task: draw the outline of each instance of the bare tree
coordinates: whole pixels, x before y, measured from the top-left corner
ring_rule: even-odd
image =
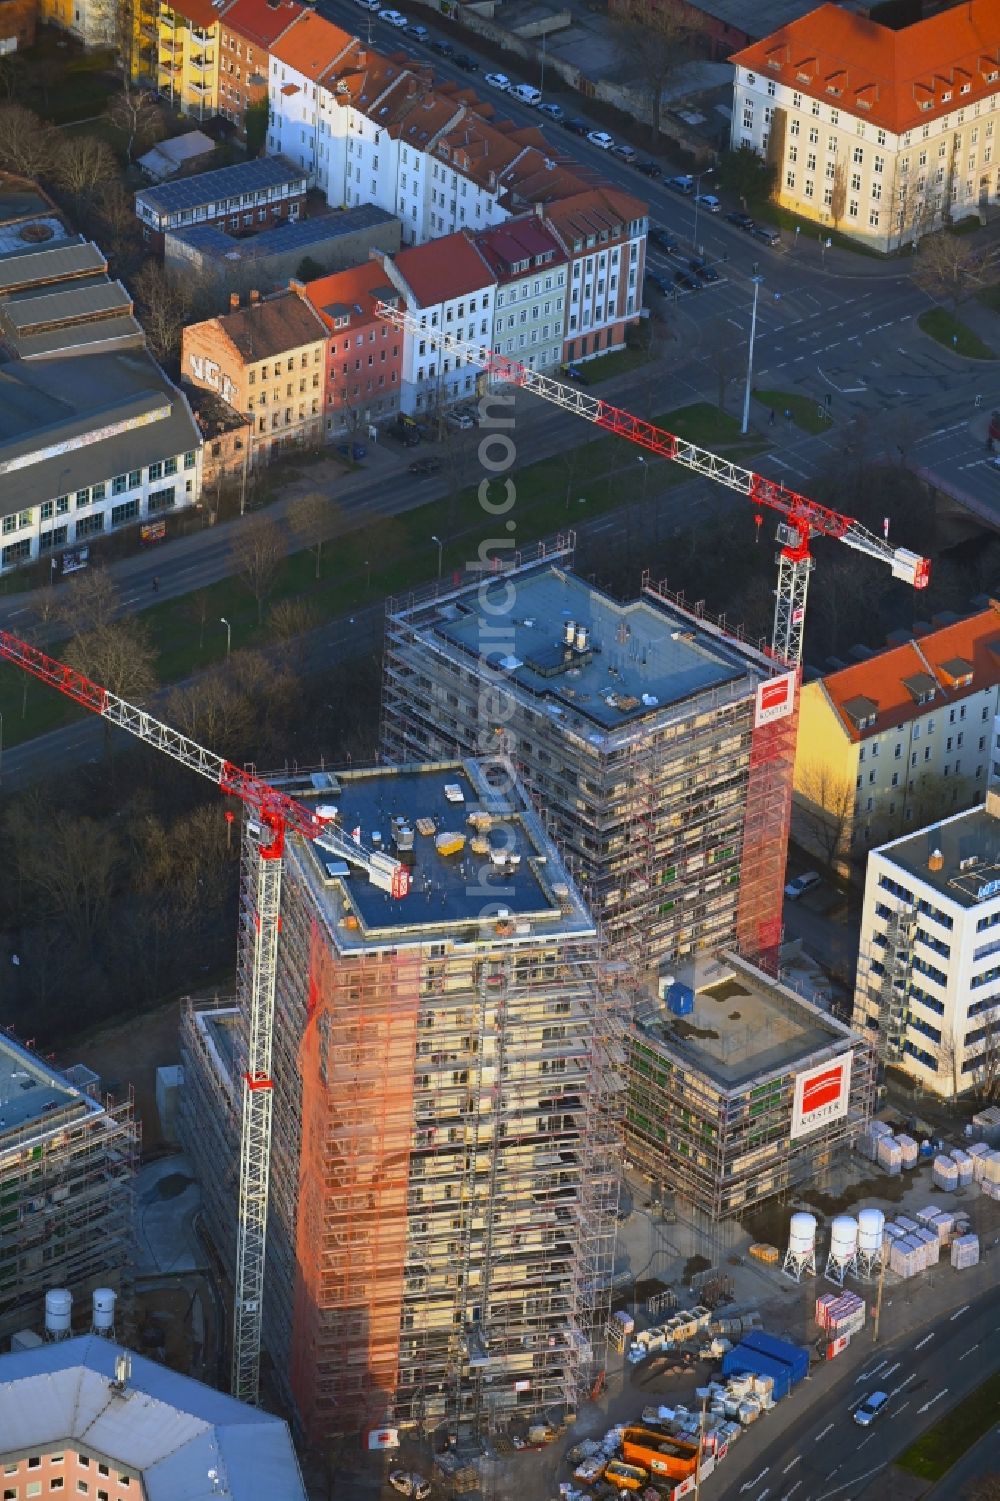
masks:
[[[847,170],[845,162],[839,159],[836,165],[829,209],[834,228],[838,228],[847,207]]]
[[[142,150],[161,139],[165,130],[164,117],[152,94],[127,83],[122,91],[111,100],[107,109],[108,116],[126,137],[126,158],[131,161],[135,150]]]
[[[989,1008],[976,1019],[976,1031],[981,1032],[981,1048],[977,1055],[973,1075],[975,1088],[980,1101],[983,1105],[996,1103],[1000,1097],[1000,1005]]]
[[[226,671],[215,669],[198,675],[193,681],[175,688],[168,697],[165,711],[166,719],[184,733],[211,746],[221,754],[245,759],[252,742],[254,727],[253,703]]]
[[[142,698],[154,689],[157,681],[155,667],[156,653],[144,622],[132,616],[128,621],[113,622],[75,636],[65,649],[65,660],[78,671],[92,678],[117,695],[133,700]]]
[[[4,824],[22,880],[49,908],[51,913],[82,943],[90,943],[109,910],[122,851],[110,824],[64,812],[45,812],[36,804],[30,809],[21,800],[13,805]]]
[[[0,169],[35,180],[50,171],[56,158],[56,141],[54,131],[32,111],[18,104],[9,104],[0,109]]]
[[[74,574],[57,597],[54,614],[72,635],[78,635],[106,628],[117,616],[121,607],[120,595],[112,578],[105,567],[96,566]]]
[[[944,230],[924,238],[919,245],[912,273],[913,279],[920,288],[936,301],[949,303],[954,313],[962,301],[983,284],[986,262],[983,253],[969,245],[965,238]]]
[[[251,518],[236,535],[232,550],[233,560],[237,573],[257,602],[258,626],[263,623],[265,606],[276,584],[285,554],[285,538],[272,519],[262,515]]]
[[[287,644],[315,628],[317,624],[317,612],[307,599],[299,598],[291,598],[277,602],[268,613],[268,619],[272,632],[277,639]]]
[[[993,1472],[979,1477],[970,1482],[968,1487],[962,1494],[961,1501],[1000,1501],[1000,1473]]]
[[[834,868],[849,856],[849,844],[855,804],[855,788],[849,779],[840,777],[825,763],[819,762],[806,767],[795,789],[794,816],[797,836],[805,846],[819,854],[827,866]]]
[[[721,411],[725,411],[726,395],[729,385],[738,378],[745,361],[744,351],[734,339],[731,327],[724,319],[718,318],[710,326],[703,341],[704,357],[716,375],[717,383],[717,405]]]
[[[52,169],[56,182],[73,196],[78,204],[93,197],[101,186],[114,180],[118,173],[118,164],[111,148],[105,141],[90,135],[69,137],[61,141]]]
[[[653,140],[659,139],[662,109],[662,96],[669,81],[694,53],[699,30],[678,12],[653,0],[626,0],[616,10],[612,31],[614,47],[623,65],[650,103]]]
[[[169,271],[155,261],[147,261],[135,278],[134,289],[138,302],[140,317],[152,352],[161,362],[178,358],[182,331],[188,320],[191,309],[193,292],[189,280]]]
[[[313,491],[293,500],[288,509],[288,521],[296,542],[313,553],[315,560],[315,578],[320,580],[321,572],[322,551],[325,540],[340,527],[340,512],[335,502],[321,492]]]

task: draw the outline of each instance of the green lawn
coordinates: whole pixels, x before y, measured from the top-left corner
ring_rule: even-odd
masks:
[[[818,241],[830,239],[833,245],[860,255],[882,260],[887,259],[883,253],[827,226],[820,226],[771,201],[750,205],[750,211],[755,219],[763,223],[769,223],[789,232],[785,237],[787,246],[793,247],[796,237],[794,232],[797,226],[800,230],[796,252],[815,257],[819,252]]]
[[[816,399],[800,394],[774,390],[763,390],[755,388],[753,393],[757,400],[768,406],[778,414],[782,414],[788,409],[796,426],[811,434],[815,434],[825,431],[829,428],[831,421],[824,408]]]
[[[615,376],[624,374],[648,362],[650,355],[649,349],[629,346],[621,350],[614,351],[583,363],[578,366],[585,378],[583,384],[591,386]]]
[[[496,534],[497,523],[485,514],[474,485],[453,496],[441,498],[394,517],[381,518],[336,535],[323,545],[319,580],[313,550],[293,552],[283,561],[267,609],[284,600],[303,601],[316,625],[345,614],[357,606],[405,591],[433,576],[438,558],[434,534],[445,539],[441,563],[445,576],[477,557],[482,538]],[[625,439],[608,435],[592,439],[566,455],[544,460],[513,473],[517,499],[507,519],[516,522],[516,542],[521,546],[642,498],[650,499],[687,478],[685,469],[652,457],[643,469],[636,448]],[[229,577],[191,594],[154,604],[139,613],[148,626],[156,651],[160,684],[170,684],[224,660],[228,641],[221,617],[231,622],[232,650],[263,647],[276,640],[270,621],[258,625],[256,601],[238,577]],[[72,721],[82,713],[51,689],[29,680],[14,666],[0,663],[0,704],[4,745],[12,746]],[[739,458],[765,447],[756,433],[750,442],[742,438],[738,420],[707,403],[696,403],[656,418],[657,423],[687,440],[717,447],[736,447]],[[58,658],[59,644],[50,650]]]
[[[1000,1373],[992,1377],[909,1446],[896,1462],[903,1469],[921,1478],[936,1481],[943,1477],[952,1465],[996,1423],[1000,1396]]]
[[[994,351],[988,346],[967,326],[942,307],[936,307],[923,312],[918,319],[919,327],[942,345],[965,357],[983,360],[995,359]]]
[[[992,311],[996,312],[1000,312],[1000,283],[983,289],[976,297],[981,303]]]

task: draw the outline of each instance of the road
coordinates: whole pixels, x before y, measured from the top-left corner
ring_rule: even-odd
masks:
[[[838,1378],[835,1361],[811,1379],[826,1386],[821,1395],[810,1401],[810,1386],[803,1385],[741,1439],[717,1479],[725,1482],[712,1492],[706,1484],[706,1501],[716,1495],[720,1501],[856,1501],[880,1496],[880,1477],[894,1459],[921,1433],[1000,1367],[1000,1289],[994,1288],[967,1304],[941,1314],[934,1320],[871,1350],[860,1371],[852,1363]],[[878,1389],[890,1392],[890,1402],[869,1429],[860,1428],[851,1413],[869,1392]],[[795,1419],[794,1404],[803,1404],[803,1417]],[[782,1433],[773,1432],[779,1415],[784,1419]],[[867,1329],[855,1342],[871,1341]]]

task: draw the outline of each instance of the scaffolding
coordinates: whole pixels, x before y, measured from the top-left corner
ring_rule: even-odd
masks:
[[[915,907],[887,894],[879,913],[885,924],[884,932],[877,932],[873,944],[863,946],[858,968],[855,1010],[857,1025],[876,1026],[878,1061],[883,1066],[903,1063],[905,1056],[907,1029],[910,1019],[910,994],[914,948],[917,931],[917,912]]]
[[[453,625],[477,609],[475,591],[463,581],[450,590],[429,590],[388,604],[382,722],[382,757],[389,765],[442,754],[484,753],[493,739],[504,745],[599,922],[606,951],[641,967],[739,943],[752,958],[778,946],[794,747],[794,719],[754,728],[757,685],[783,672],[759,644],[644,576],[641,601],[622,607],[565,572],[573,557],[568,548],[556,568],[551,555],[517,559],[503,573],[523,616],[536,613],[530,590],[553,575],[576,586],[588,607],[602,610],[612,637],[591,643],[613,683],[651,667],[635,625],[642,607],[677,640],[694,642],[691,655],[725,665],[715,681],[692,687],[679,675],[676,701],[659,701],[652,692],[616,725],[587,712],[584,694],[565,677],[538,682],[512,675],[517,658],[500,654],[492,626],[472,648],[457,637]],[[488,720],[497,692],[508,699],[502,723]],[[552,619],[551,635],[557,637],[564,621]]]
[[[9,1084],[11,1109],[4,1110],[8,1123],[0,1124],[0,1338],[26,1328],[42,1329],[45,1291],[54,1287],[67,1287],[79,1301],[100,1285],[126,1295],[128,1271],[133,1259],[133,1186],[137,1163],[139,1137],[131,1095],[119,1102],[73,1085],[72,1075],[59,1075],[28,1048],[3,1035],[0,1039],[0,1065]],[[18,1110],[29,1092],[42,1100],[37,1113]]]

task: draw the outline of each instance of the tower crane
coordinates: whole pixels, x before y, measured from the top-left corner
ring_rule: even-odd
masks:
[[[474,345],[429,324],[414,313],[380,301],[376,306],[377,315],[401,331],[428,340],[432,346],[482,368],[488,375],[519,387],[610,432],[744,495],[754,505],[778,512],[779,569],[772,637],[773,656],[795,669],[801,665],[806,602],[813,561],[810,544],[815,536],[833,537],[861,553],[888,565],[894,576],[921,590],[929,584],[930,561],[904,548],[893,548],[853,519],[813,501],[795,491],[598,398],[496,353],[489,345]]]
[[[336,825],[336,810],[327,805],[313,809],[215,753],[9,632],[0,631],[0,657],[54,688],[73,701],[213,782],[224,795],[240,798],[247,813],[244,830],[245,896],[241,911],[240,972],[246,998],[247,1030],[246,1063],[243,1075],[238,1228],[235,1281],[231,1389],[235,1397],[254,1404],[258,1398],[268,1203],[272,1108],[271,1060],[283,858],[286,835],[295,833],[365,871],[372,883],[399,899],[408,895],[410,870],[384,853],[367,849]]]

